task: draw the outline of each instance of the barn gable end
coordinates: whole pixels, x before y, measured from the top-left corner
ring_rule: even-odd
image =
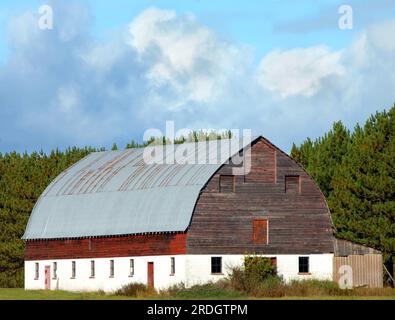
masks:
[[[250,253],[265,254],[286,254],[321,253],[334,252],[334,239],[330,214],[325,199],[316,184],[300,166],[285,154],[264,139],[260,139],[252,145],[251,154],[251,171],[247,176],[234,176],[234,186],[235,192],[220,192],[220,177],[231,173],[232,165],[228,163],[219,169],[202,191],[196,206],[190,227],[187,236],[187,252],[193,254],[220,254]],[[253,226],[256,219],[266,219],[268,223],[268,244],[256,244],[253,240]],[[297,192],[286,192],[286,181],[288,177],[297,178],[299,184]]]

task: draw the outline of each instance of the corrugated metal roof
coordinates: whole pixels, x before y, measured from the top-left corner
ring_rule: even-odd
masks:
[[[127,150],[92,153],[59,175],[44,191],[33,210],[23,240],[43,239],[73,238],[160,232],[182,232],[186,230],[190,222],[200,191],[210,178],[227,160],[251,141],[227,140],[183,144],[178,146],[153,147]],[[142,156],[147,153],[151,154],[155,150],[164,152],[163,164],[147,164]],[[178,154],[182,154],[185,161],[181,164],[177,163],[170,164],[174,151]]]

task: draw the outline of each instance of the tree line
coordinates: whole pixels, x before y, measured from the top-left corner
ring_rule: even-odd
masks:
[[[395,105],[387,111],[378,112],[368,118],[363,126],[357,124],[351,132],[340,121],[335,123],[330,131],[323,136],[313,141],[308,138],[299,146],[293,145],[291,155],[294,159],[298,161],[317,182],[328,201],[336,231],[336,236],[348,240],[375,248],[383,252],[385,261],[391,261],[395,256]]]

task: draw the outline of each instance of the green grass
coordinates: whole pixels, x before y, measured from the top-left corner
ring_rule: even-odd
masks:
[[[132,297],[119,296],[101,293],[80,293],[61,291],[26,291],[23,289],[0,289],[0,300],[120,300],[137,299]],[[256,299],[234,292],[204,291],[175,293],[173,296],[153,296],[151,299],[177,299],[181,300],[194,299],[204,299],[208,300],[227,299]],[[279,300],[277,299],[288,300],[294,299],[301,300],[395,300],[395,295],[389,296],[326,296],[292,297],[288,296],[280,298],[262,298],[265,300]],[[144,297],[144,299],[150,299],[149,297]]]
[[[124,297],[119,297],[112,295],[108,295],[101,293],[81,293],[77,292],[57,291],[45,291],[41,290],[33,291],[27,291],[17,288],[19,289],[0,289],[0,300],[97,300],[118,299],[120,300],[128,298]]]

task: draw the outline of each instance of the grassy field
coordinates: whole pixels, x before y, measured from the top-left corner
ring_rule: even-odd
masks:
[[[101,293],[78,293],[62,291],[26,291],[23,289],[0,289],[0,300],[120,300],[137,299],[135,298],[112,295]],[[293,297],[271,298],[264,298],[265,300],[270,299],[279,299],[283,300],[286,299],[309,300],[395,300],[395,295],[390,296],[325,296]],[[219,295],[205,295],[194,296],[190,295],[171,297],[173,296],[155,296],[151,299],[256,299],[240,295],[241,296],[231,296],[224,294],[223,296]],[[150,297],[146,297],[143,299],[150,299]]]

